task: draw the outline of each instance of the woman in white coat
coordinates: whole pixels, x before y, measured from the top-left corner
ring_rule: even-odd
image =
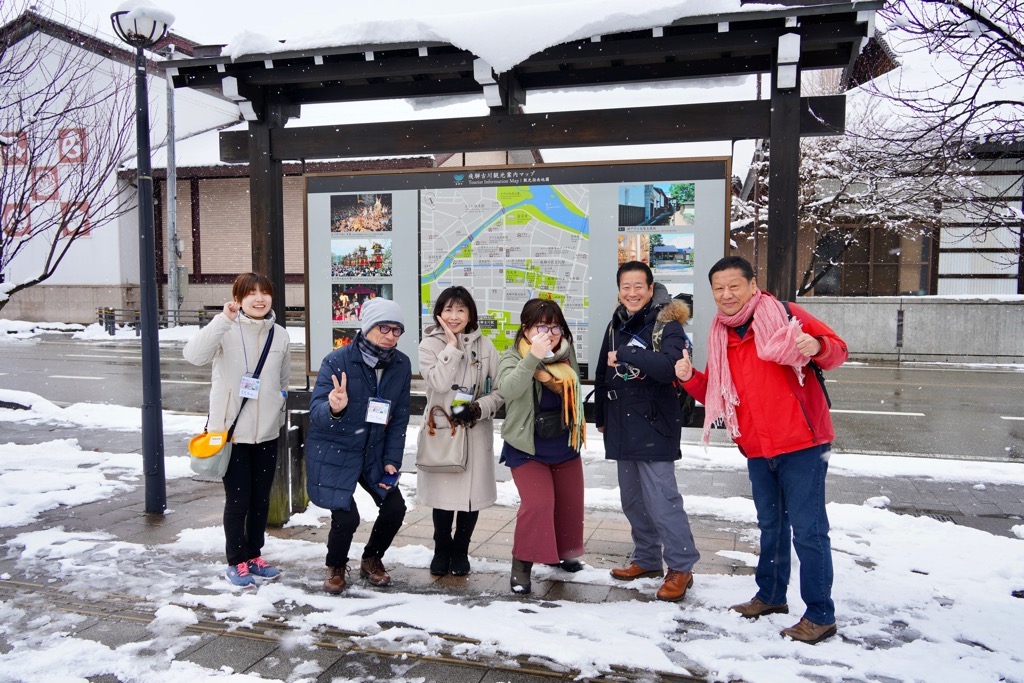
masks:
[[[276,467],[279,434],[285,420],[285,399],[290,373],[288,332],[276,323],[272,308],[273,286],[265,275],[245,272],[237,277],[232,288],[232,298],[218,315],[186,344],[183,351],[184,358],[195,365],[212,364],[208,430],[225,431],[235,421],[230,462],[223,479],[225,498],[223,523],[226,540],[227,577],[233,584],[244,587],[256,584],[254,577],[275,578],[281,571],[265,562],[261,555],[269,511],[270,494]],[[272,328],[274,333],[269,352],[256,385],[252,377]],[[240,413],[244,379],[248,375],[246,391],[251,396]]]
[[[443,290],[435,303],[433,315],[438,324],[428,326],[419,348],[419,368],[426,385],[426,408],[423,420],[424,429],[432,406],[440,406],[453,415],[453,420],[468,427],[469,455],[466,471],[458,473],[436,473],[419,471],[417,479],[417,504],[433,507],[434,540],[435,546],[429,572],[436,576],[452,575],[463,576],[470,572],[468,550],[480,510],[493,504],[496,499],[493,417],[504,401],[495,388],[498,354],[490,339],[482,336],[479,326],[476,305],[469,291],[459,285]]]

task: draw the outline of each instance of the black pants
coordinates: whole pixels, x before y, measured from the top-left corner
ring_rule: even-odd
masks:
[[[228,565],[235,565],[260,556],[264,542],[269,510],[270,495],[275,473],[278,445],[278,438],[258,444],[234,443],[228,469],[223,479],[225,498],[223,520],[226,542],[226,556]]]
[[[382,501],[374,492],[371,486],[362,477],[358,484],[370,493],[379,510],[368,541],[365,546],[362,558],[374,557],[382,558],[392,543],[403,522],[407,508],[401,492],[396,485]],[[331,528],[328,536],[326,565],[330,567],[344,567],[348,561],[348,555],[354,534],[360,522],[360,517],[354,497],[348,511],[339,509],[331,511]]]

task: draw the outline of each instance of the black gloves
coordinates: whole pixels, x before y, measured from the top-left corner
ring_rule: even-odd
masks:
[[[452,422],[457,425],[463,425],[471,427],[479,420],[482,414],[481,408],[477,402],[473,402],[469,404],[461,404],[452,408],[451,412],[452,418]]]

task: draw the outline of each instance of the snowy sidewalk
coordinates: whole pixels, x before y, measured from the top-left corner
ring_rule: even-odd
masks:
[[[129,411],[126,425],[117,406],[55,408],[40,401],[30,410],[0,410],[0,680],[176,681],[181,680],[384,681],[717,680],[1024,680],[1024,660],[1015,635],[1024,616],[1024,601],[1010,596],[1024,578],[1024,466],[835,453],[830,463],[828,499],[834,549],[839,637],[813,647],[784,640],[777,634],[803,611],[795,576],[789,597],[791,613],[745,622],[726,608],[752,596],[757,531],[741,456],[733,449],[686,446],[676,471],[702,556],[691,591],[680,605],[654,601],[655,579],[620,585],[606,571],[629,557],[628,527],[618,508],[614,469],[594,443],[585,452],[587,569],[574,575],[543,567],[536,571],[533,596],[516,599],[507,589],[516,493],[511,481],[499,482],[499,504],[483,512],[471,551],[474,571],[469,577],[434,579],[427,570],[431,552],[429,511],[413,507],[385,563],[397,584],[389,590],[372,589],[350,572],[350,589],[340,598],[320,591],[328,515],[315,507],[271,534],[264,555],[285,571],[281,580],[250,590],[235,589],[223,578],[222,493],[219,484],[192,480],[184,456],[167,457],[168,511],[162,516],[144,515],[137,410]],[[167,453],[183,452],[190,431],[201,429],[202,417],[165,419]],[[416,476],[409,466],[401,481],[408,500],[413,501]],[[370,527],[363,523],[353,555]],[[415,430],[410,430],[407,451],[415,445]]]

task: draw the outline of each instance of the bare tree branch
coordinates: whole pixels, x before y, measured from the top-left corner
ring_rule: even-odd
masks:
[[[0,227],[0,310],[12,294],[50,279],[77,241],[89,238],[132,208],[117,182],[117,170],[132,148],[134,104],[129,70],[111,69],[107,59],[81,48],[74,40],[64,40],[33,28],[30,15],[8,16],[0,9],[0,61]],[[12,279],[12,266],[17,258],[18,277]]]

